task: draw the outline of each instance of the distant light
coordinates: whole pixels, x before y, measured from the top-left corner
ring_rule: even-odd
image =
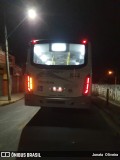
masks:
[[[113,71],[108,71],[108,75],[112,75],[113,73]]]
[[[30,19],[35,19],[37,15],[35,10],[34,9],[30,9],[29,11],[28,9],[28,15]]]
[[[54,51],[59,51],[57,52],[62,51],[66,51],[66,44],[64,43],[52,43],[51,50]]]

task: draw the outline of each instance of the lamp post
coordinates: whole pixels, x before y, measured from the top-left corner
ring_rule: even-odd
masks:
[[[9,102],[11,99],[11,86],[10,73],[9,58],[9,52],[8,43],[8,39],[17,29],[24,21],[27,17],[28,17],[33,20],[34,19],[35,19],[37,15],[35,10],[34,9],[30,9],[29,11],[28,9],[28,15],[22,19],[22,20],[13,30],[9,35],[7,32],[7,28],[6,23],[5,23],[5,29],[4,27],[5,33],[5,49],[6,53],[5,51],[6,57],[5,55],[6,60],[6,64],[7,76],[7,84],[8,98]],[[5,16],[5,22],[6,22],[6,18]]]
[[[109,87],[107,87],[106,96],[106,104],[108,107],[109,103]],[[108,76],[112,76],[113,75],[113,71],[112,70],[108,70],[107,73]]]
[[[115,92],[114,96],[115,95],[114,99],[116,99],[117,89],[116,91],[117,78],[117,73],[118,72],[109,70],[108,73],[108,75],[112,76],[113,74],[114,76],[114,94]]]
[[[5,24],[5,46],[6,50],[5,48],[6,52],[5,51],[6,57],[5,55],[6,59],[6,63],[7,77],[7,82],[8,88],[7,86],[8,94],[8,99],[10,102],[11,98],[11,87],[10,74],[9,60],[8,47],[8,43],[7,30],[7,29]]]

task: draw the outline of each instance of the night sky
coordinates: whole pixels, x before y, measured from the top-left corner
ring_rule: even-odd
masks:
[[[9,37],[9,48],[10,54],[15,55],[17,64],[21,66],[25,64],[26,58],[27,53],[28,43],[32,38],[44,39],[48,39],[52,38],[57,39],[79,39],[84,37],[90,39],[92,46],[93,68],[93,77],[94,81],[98,81],[104,75],[106,70],[109,69],[117,70],[120,75],[120,0],[0,0],[0,44],[4,44],[4,10],[6,14],[6,21],[8,30],[8,34],[16,27],[21,20],[25,17],[27,8],[33,6],[37,9],[38,17],[34,22],[27,19],[23,22],[21,26]]]

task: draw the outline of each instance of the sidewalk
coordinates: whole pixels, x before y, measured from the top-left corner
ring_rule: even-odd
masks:
[[[120,104],[114,101],[110,100],[109,99],[109,103],[110,103],[118,107],[120,107]],[[106,100],[106,98],[99,96],[98,97],[98,98],[103,99],[105,102]]]
[[[0,106],[3,106],[8,104],[13,103],[18,100],[22,99],[24,97],[24,93],[15,93],[17,94],[12,94],[11,97],[11,101],[8,101],[8,96],[0,96]]]
[[[120,105],[115,103],[115,102],[110,100],[108,104],[107,103],[105,98],[98,96],[92,96],[92,102],[98,107],[104,111],[120,128]]]

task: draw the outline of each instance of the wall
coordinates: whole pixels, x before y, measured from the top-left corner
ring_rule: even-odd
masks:
[[[10,68],[11,84],[11,93],[16,93],[24,91],[24,83],[23,79],[24,81],[23,77],[22,68],[21,68],[15,64],[15,58],[14,56],[9,54],[9,62]],[[8,93],[8,83],[7,78],[6,63],[6,56],[4,50],[3,52],[1,46],[0,49],[0,96],[6,96]]]
[[[93,95],[99,95],[106,98],[106,93],[108,88],[109,90],[109,99],[114,101],[118,103],[120,103],[120,85],[109,85],[105,84],[107,85],[104,85],[100,84],[102,85],[94,84],[92,86],[92,91]]]

